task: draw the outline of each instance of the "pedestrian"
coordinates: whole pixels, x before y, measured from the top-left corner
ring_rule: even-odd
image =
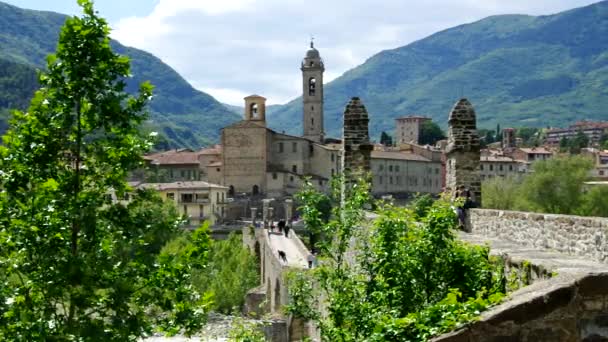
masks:
[[[312,253],[309,253],[307,257],[308,267],[310,270],[313,267],[314,257]]]
[[[278,225],[279,233],[282,234],[283,230],[285,227],[285,220],[281,219],[280,221],[279,219]]]
[[[287,224],[284,228],[285,233],[285,237],[288,237],[288,235],[290,228]]]

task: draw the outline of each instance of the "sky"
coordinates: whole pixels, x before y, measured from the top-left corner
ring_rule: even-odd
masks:
[[[475,21],[492,15],[509,14],[547,15],[597,2],[596,0],[342,0],[97,0],[94,4],[100,15],[108,19],[112,28],[112,37],[124,44],[151,52],[177,71],[196,88],[206,92],[222,102],[237,105],[243,105],[243,97],[252,94],[264,95],[270,104],[286,103],[302,93],[300,63],[308,48],[311,36],[325,63],[325,83],[329,82],[382,50],[397,48],[447,28]],[[0,0],[20,7],[71,14],[78,14],[77,0]]]

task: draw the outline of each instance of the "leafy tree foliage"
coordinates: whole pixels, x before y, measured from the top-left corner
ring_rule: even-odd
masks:
[[[589,143],[589,138],[582,131],[578,131],[574,137],[570,139],[564,136],[560,141],[560,151],[572,154],[579,154],[582,148],[588,147]]]
[[[329,196],[316,190],[310,179],[306,179],[301,190],[295,195],[298,202],[304,204],[298,208],[309,233],[309,240],[311,249],[316,250],[317,248],[317,242],[323,234],[323,228],[327,223],[331,216],[331,204],[332,200]]]
[[[534,163],[534,172],[528,175],[522,180],[511,178],[504,179],[498,178],[485,181],[482,185],[482,191],[484,195],[484,207],[489,208],[540,212],[547,213],[593,216],[608,216],[608,209],[605,198],[608,193],[608,188],[603,187],[597,188],[589,188],[583,183],[589,179],[589,172],[593,165],[592,159],[581,156],[564,156]]]
[[[138,132],[139,124],[147,118],[143,110],[151,94],[151,86],[143,83],[136,97],[126,95],[124,81],[129,75],[129,60],[112,52],[109,42],[107,22],[97,16],[90,1],[80,0],[84,15],[66,20],[57,47],[57,53],[48,57],[48,72],[40,74],[41,89],[35,95],[27,112],[16,112],[0,152],[0,186],[4,190],[0,196],[0,278],[0,339],[15,341],[130,341],[152,332],[155,327],[173,334],[182,328],[186,334],[197,330],[205,321],[208,298],[192,290],[189,279],[192,268],[204,267],[209,237],[204,233],[193,235],[193,248],[184,254],[160,253],[160,247],[179,230],[181,221],[174,211],[151,193],[137,192],[129,205],[111,203],[106,194],[116,192],[120,197],[129,189],[125,181],[128,171],[141,164],[140,156],[151,144]]]
[[[599,143],[600,148],[604,150],[608,150],[608,132],[607,134],[606,132],[602,134],[600,138]]]
[[[438,141],[446,138],[445,134],[437,124],[432,121],[426,121],[422,123],[421,128],[419,139],[419,143],[422,145],[434,145]]]
[[[393,140],[391,136],[384,131],[382,131],[380,138],[380,144],[384,145],[385,146],[392,146],[393,142]]]
[[[491,262],[487,248],[471,246],[456,240],[451,229],[457,226],[457,219],[447,200],[433,202],[426,214],[417,221],[416,215],[409,209],[380,205],[377,217],[372,224],[364,220],[363,207],[371,202],[367,182],[360,181],[350,186],[341,206],[334,208],[333,219],[322,228],[334,238],[323,250],[324,257],[318,268],[313,270],[314,279],[327,303],[327,315],[312,314],[308,317],[318,318],[323,339],[327,341],[424,341],[435,335],[452,329],[473,319],[484,309],[499,302],[507,289],[502,265]],[[310,300],[305,296],[294,296],[301,299],[301,305]],[[312,202],[304,202],[303,206],[315,206]]]
[[[239,312],[243,305],[246,292],[260,284],[260,278],[258,273],[259,267],[254,256],[248,249],[243,246],[241,237],[232,233],[227,240],[213,241],[211,245],[208,267],[204,270],[199,271],[194,274],[193,281],[194,286],[201,292],[210,292],[214,294],[214,308],[219,311],[228,314],[228,313]]]
[[[540,145],[541,141],[541,130],[537,128],[531,127],[521,127],[516,129],[516,137],[521,138],[524,146],[532,147]]]

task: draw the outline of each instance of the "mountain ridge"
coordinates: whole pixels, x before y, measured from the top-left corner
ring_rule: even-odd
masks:
[[[428,115],[445,128],[449,110],[459,97],[469,97],[476,109],[480,126],[490,128],[499,123],[503,126],[530,126],[563,125],[575,120],[606,118],[604,108],[608,107],[608,0],[551,15],[535,16],[517,14],[493,16],[440,31],[401,47],[382,51],[368,58],[365,62],[325,85],[325,125],[329,135],[339,136],[342,111],[349,97],[360,96],[370,113],[370,130],[373,137],[379,136],[381,131],[393,131],[395,117],[415,113]],[[301,125],[294,127],[293,117],[302,117],[301,96],[269,114],[269,124],[276,130],[286,130],[292,134],[301,132]]]
[[[195,89],[172,68],[157,57],[145,51],[123,45],[112,39],[111,44],[114,52],[129,56],[131,60],[131,71],[133,78],[127,81],[127,91],[134,92],[142,81],[149,80],[155,87],[154,96],[149,106],[150,116],[149,128],[159,130],[165,139],[159,143],[159,148],[188,147],[196,148],[217,141],[221,128],[239,119],[238,115],[227,109],[210,95]],[[24,9],[0,2],[0,62],[21,64],[33,70],[46,68],[46,55],[54,52],[61,27],[68,16],[53,12]],[[6,108],[11,96],[6,90],[10,84],[23,82],[28,90],[32,85],[25,80],[31,78],[34,71],[20,75],[21,79],[4,79],[0,73],[0,109]],[[25,109],[22,102],[30,102],[21,100],[17,109]],[[0,128],[4,127],[6,122],[0,122]]]

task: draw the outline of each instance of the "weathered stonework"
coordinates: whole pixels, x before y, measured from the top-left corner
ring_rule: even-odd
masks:
[[[463,98],[456,103],[449,115],[448,127],[448,144],[446,150],[447,159],[446,168],[446,186],[451,190],[456,189],[459,184],[469,188],[471,192],[473,201],[481,206],[481,181],[479,172],[480,158],[480,142],[476,127],[476,115],[473,107],[469,101]]]
[[[342,167],[345,172],[354,175],[358,173],[365,173],[370,171],[371,153],[373,146],[370,142],[368,129],[369,119],[367,111],[363,104],[358,97],[353,97],[347,105],[344,112],[344,117],[342,147],[343,151],[342,160]]]
[[[549,249],[572,255],[582,256],[592,260],[603,262],[608,262],[608,218],[571,216],[510,211],[479,209],[470,209],[467,227],[472,233],[505,240],[540,249]]]
[[[489,245],[491,254],[503,256],[510,264],[529,264],[527,273],[531,276],[531,285],[524,287],[511,294],[509,300],[481,314],[480,319],[454,332],[440,336],[431,341],[438,342],[483,342],[487,341],[544,342],[608,341],[608,266],[582,257],[574,257],[548,250],[532,249],[520,243],[514,243],[501,239],[491,238],[469,233],[460,233],[460,239],[476,244]]]

